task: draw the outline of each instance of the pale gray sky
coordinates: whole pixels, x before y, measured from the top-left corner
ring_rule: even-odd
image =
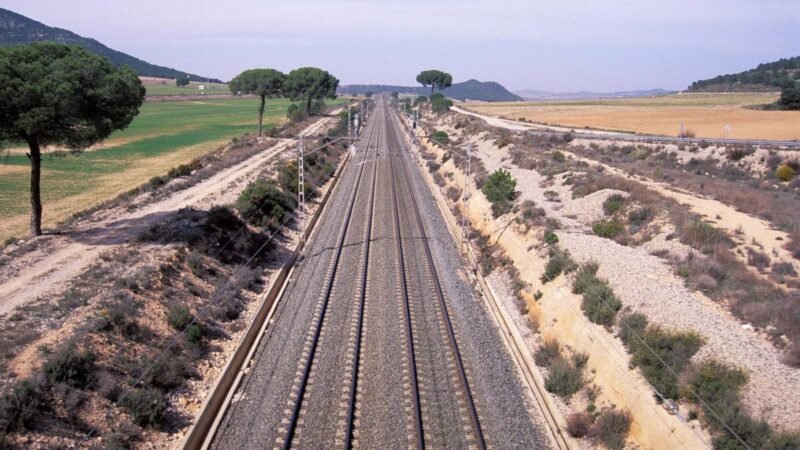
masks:
[[[452,73],[456,82],[472,78],[498,81],[510,89],[571,90],[608,91],[653,88],[681,89],[697,79],[744,70],[763,62],[800,54],[800,0],[561,0],[555,1],[421,0],[259,0],[0,0],[0,6],[55,27],[65,28],[147,61],[225,80],[250,67],[272,67],[286,71],[309,64],[329,70],[345,84],[376,83],[413,85],[417,71],[435,67]]]

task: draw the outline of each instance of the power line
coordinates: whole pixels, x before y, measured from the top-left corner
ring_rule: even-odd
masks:
[[[752,449],[722,418],[711,406],[706,400],[701,397],[696,391],[692,390],[692,394],[726,429],[729,432],[747,449]],[[647,350],[651,352],[662,365],[678,380],[679,374],[660,357],[650,345],[645,342],[641,335],[628,324],[621,320],[621,324],[625,326],[631,334],[635,336],[644,346]],[[612,308],[607,301],[589,286],[586,292],[592,295],[598,299],[607,307]],[[665,398],[645,377],[645,381],[658,396],[664,400]],[[549,282],[553,281],[546,273],[542,274],[547,278]],[[518,249],[523,250],[517,243],[512,241],[512,242]],[[526,249],[522,253],[528,258],[530,258]],[[568,301],[565,297],[564,301]],[[470,184],[473,181],[469,180]]]

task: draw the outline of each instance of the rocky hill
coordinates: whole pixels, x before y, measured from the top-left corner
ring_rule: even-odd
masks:
[[[740,73],[720,75],[713,78],[693,82],[687,90],[692,91],[725,92],[760,91],[775,91],[794,86],[800,86],[800,56],[781,59],[774,62],[760,64],[755,68]]]
[[[152,64],[127,54],[112,49],[93,39],[80,36],[70,31],[45,25],[32,19],[8,10],[0,8],[0,45],[10,45],[25,44],[38,41],[50,41],[67,44],[74,44],[82,46],[91,52],[107,58],[117,66],[129,66],[142,76],[174,79],[187,73],[171,68]],[[202,81],[221,82],[220,80],[203,77],[193,74],[187,74],[192,81]]]
[[[441,92],[448,97],[462,101],[470,100],[496,102],[505,101],[520,101],[522,98],[512,93],[498,83],[493,81],[483,82],[473,79],[459,83],[455,83],[450,87]],[[394,92],[419,95],[430,95],[430,88],[419,86],[412,87],[408,86],[388,85],[346,85],[339,88],[339,93],[349,95],[362,95],[368,92],[378,93],[383,92]]]

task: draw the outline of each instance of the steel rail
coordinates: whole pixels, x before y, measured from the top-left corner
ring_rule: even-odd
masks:
[[[397,183],[390,146],[387,145],[387,156],[389,161],[391,193],[393,208],[394,227],[398,258],[398,265],[402,290],[404,321],[406,331],[407,349],[407,356],[409,363],[410,384],[412,391],[412,397],[416,435],[416,447],[420,450],[425,448],[419,390],[418,388],[417,371],[413,335],[412,321],[410,311],[410,303],[405,270],[405,265],[400,223],[399,204],[396,185]]]
[[[345,239],[350,226],[351,219],[364,170],[364,164],[360,164],[355,184],[349,201],[348,208],[337,243],[335,254],[330,266],[324,290],[321,296],[322,308],[318,319],[314,325],[314,333],[309,354],[304,365],[299,389],[289,422],[286,436],[282,446],[285,449],[289,449],[296,431],[299,417],[310,375],[323,324],[329,303],[344,246]],[[370,143],[374,130],[374,123],[366,142],[365,157],[369,153]]]
[[[447,334],[448,341],[455,361],[457,375],[466,400],[471,425],[479,448],[485,450],[486,445],[477,412],[467,378],[462,358],[460,353],[444,296],[430,249],[414,191],[411,184],[405,159],[401,156],[401,162],[399,172],[408,187],[412,213],[415,218],[421,236],[421,240],[426,257],[427,263],[430,269],[431,279],[438,302]],[[389,120],[392,125],[395,142],[400,144],[397,134],[395,121]]]

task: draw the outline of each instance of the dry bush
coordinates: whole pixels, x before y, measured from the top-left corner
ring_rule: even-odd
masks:
[[[600,413],[591,429],[589,434],[592,439],[602,444],[609,449],[621,449],[624,447],[626,438],[632,421],[629,411],[622,411],[612,408],[604,410]]]
[[[446,195],[449,200],[455,203],[456,202],[460,200],[462,194],[461,190],[453,186],[449,186],[447,190]]]
[[[568,398],[575,394],[584,386],[585,380],[583,374],[583,367],[577,367],[572,361],[559,357],[554,360],[549,368],[547,378],[545,381],[545,389],[549,392],[553,393],[563,398]]]
[[[593,421],[593,417],[590,413],[583,412],[574,413],[567,417],[567,430],[571,437],[581,438],[587,435],[591,428]]]
[[[770,257],[766,253],[755,250],[751,248],[747,248],[747,261],[748,265],[756,267],[762,273],[766,268],[770,266],[771,262]]]
[[[558,341],[554,339],[547,339],[539,348],[534,355],[534,359],[536,364],[541,367],[549,367],[556,359],[561,357],[561,347]]]

